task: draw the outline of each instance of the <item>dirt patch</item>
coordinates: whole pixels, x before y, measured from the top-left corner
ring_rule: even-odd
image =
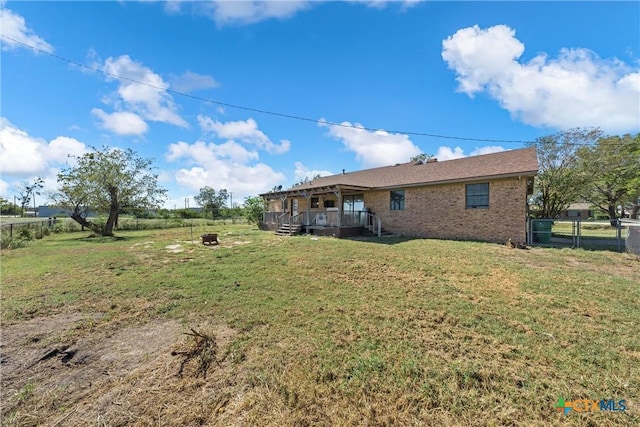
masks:
[[[165,248],[168,252],[175,253],[183,252],[184,250],[180,244],[173,244],[165,247]]]
[[[229,367],[224,360],[224,351],[237,332],[223,325],[208,326],[204,329],[208,335],[215,338],[216,351],[206,378],[194,371],[203,367],[196,365],[184,364],[182,375],[178,375],[182,360],[176,356],[192,337],[184,333],[190,331],[175,320],[155,320],[142,324],[131,325],[114,322],[90,327],[101,315],[84,315],[76,313],[39,318],[16,324],[3,326],[0,347],[0,372],[3,387],[0,392],[2,425],[162,425],[162,418],[175,420],[176,414],[168,415],[183,405],[216,389],[216,379],[224,378],[223,385],[230,386],[227,376]],[[223,407],[230,397],[226,397],[215,406]],[[184,416],[191,415],[195,411],[185,410]],[[220,398],[214,392],[210,400]]]

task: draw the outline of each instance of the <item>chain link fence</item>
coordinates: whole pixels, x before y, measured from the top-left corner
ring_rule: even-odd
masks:
[[[37,219],[21,218],[2,218],[0,222],[0,248],[5,249],[22,247],[29,241],[42,238],[52,233],[64,233],[88,231],[70,218],[41,218]],[[246,218],[236,217],[222,218],[213,220],[196,218],[191,219],[179,218],[159,218],[147,219],[131,217],[121,217],[113,230],[117,231],[125,231],[158,229],[188,227],[192,228],[199,227],[216,226],[230,224],[247,224]]]
[[[596,221],[576,219],[538,219],[530,218],[528,222],[528,244],[532,246],[581,248],[589,250],[608,250],[620,252],[626,251],[640,255],[640,221],[628,220],[616,220]]]

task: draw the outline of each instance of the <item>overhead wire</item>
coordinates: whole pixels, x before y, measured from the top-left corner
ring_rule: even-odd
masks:
[[[322,119],[315,119],[298,115],[284,113],[263,109],[224,102],[154,85],[149,83],[113,73],[96,67],[92,67],[53,53],[29,44],[22,42],[4,34],[0,34],[1,37],[23,46],[37,52],[90,71],[100,73],[118,80],[123,80],[149,87],[170,94],[230,108],[289,119],[294,120],[310,122],[320,125],[326,125],[375,132],[383,130],[350,123],[329,121]],[[385,132],[397,134],[464,141],[495,143],[535,144],[539,142],[535,140],[518,140],[466,137],[422,132],[387,129],[384,129]],[[591,145],[588,143],[567,143],[567,145]]]

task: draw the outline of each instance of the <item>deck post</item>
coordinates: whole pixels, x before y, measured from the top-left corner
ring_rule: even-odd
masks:
[[[340,189],[337,190],[339,191],[335,192],[334,192],[337,196],[338,200],[337,221],[337,227],[340,228],[341,226],[341,219],[343,210],[342,208],[343,203],[342,194]]]
[[[308,227],[309,226],[311,222],[310,217],[310,212],[311,204],[310,200],[311,198],[311,194],[304,192],[304,196],[306,200],[306,219],[303,220],[303,225],[308,228],[306,228],[307,233],[309,232]]]

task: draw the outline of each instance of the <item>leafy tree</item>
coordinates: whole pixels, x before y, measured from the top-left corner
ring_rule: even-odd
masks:
[[[298,186],[304,184],[305,184],[321,177],[321,175],[319,174],[317,174],[311,177],[307,176],[302,179],[298,182],[294,184],[294,186]],[[276,191],[279,191],[282,189],[282,186],[278,186],[279,190]],[[275,188],[271,191],[274,192],[276,187],[273,187]]]
[[[166,190],[158,186],[158,176],[152,173],[152,160],[141,158],[132,149],[111,149],[105,146],[101,151],[91,147],[92,151],[80,156],[75,156],[77,162],[75,166],[65,169],[58,174],[59,192],[54,195],[54,201],[60,206],[71,211],[70,217],[78,223],[104,236],[112,236],[120,214],[137,210],[157,208],[166,195]],[[101,223],[88,220],[89,210],[108,215],[106,221]]]
[[[429,154],[422,153],[415,156],[412,156],[410,159],[411,162],[415,162],[420,161],[424,163],[425,163],[429,160],[434,157],[433,155]]]
[[[210,187],[206,186],[200,189],[199,194],[194,197],[195,201],[202,207],[205,212],[210,212],[213,219],[220,216],[220,212],[229,197],[228,191],[225,188],[218,191]]]
[[[19,195],[18,199],[20,202],[20,206],[23,217],[26,206],[27,208],[30,203],[33,196],[34,200],[36,195],[41,195],[40,191],[43,187],[44,181],[41,177],[36,177],[33,183],[25,182],[24,184],[17,186],[17,190]]]
[[[0,214],[5,215],[15,215],[18,210],[18,208],[15,204],[10,202],[6,199],[0,197]]]
[[[179,209],[173,212],[181,218],[188,219],[195,218],[199,218],[201,217],[201,213],[197,211],[190,209]]]
[[[244,216],[249,224],[255,224],[262,229],[263,221],[263,216],[265,209],[265,204],[264,199],[258,196],[254,197],[246,197],[244,203]]]
[[[621,206],[623,214],[625,202],[631,202],[635,197],[635,206],[637,206],[640,183],[640,134],[635,135],[611,136],[600,138],[595,145],[582,147],[577,151],[580,180],[579,193],[582,199],[590,203],[606,214],[611,219],[618,217],[617,207]]]
[[[577,156],[576,152],[580,147],[593,145],[603,133],[598,129],[586,129],[576,128],[548,136],[540,137],[533,143],[536,147],[539,166],[539,172],[535,182],[532,204],[538,207],[538,216],[545,218],[555,218],[573,202],[577,201],[579,194],[579,177],[576,172]]]

